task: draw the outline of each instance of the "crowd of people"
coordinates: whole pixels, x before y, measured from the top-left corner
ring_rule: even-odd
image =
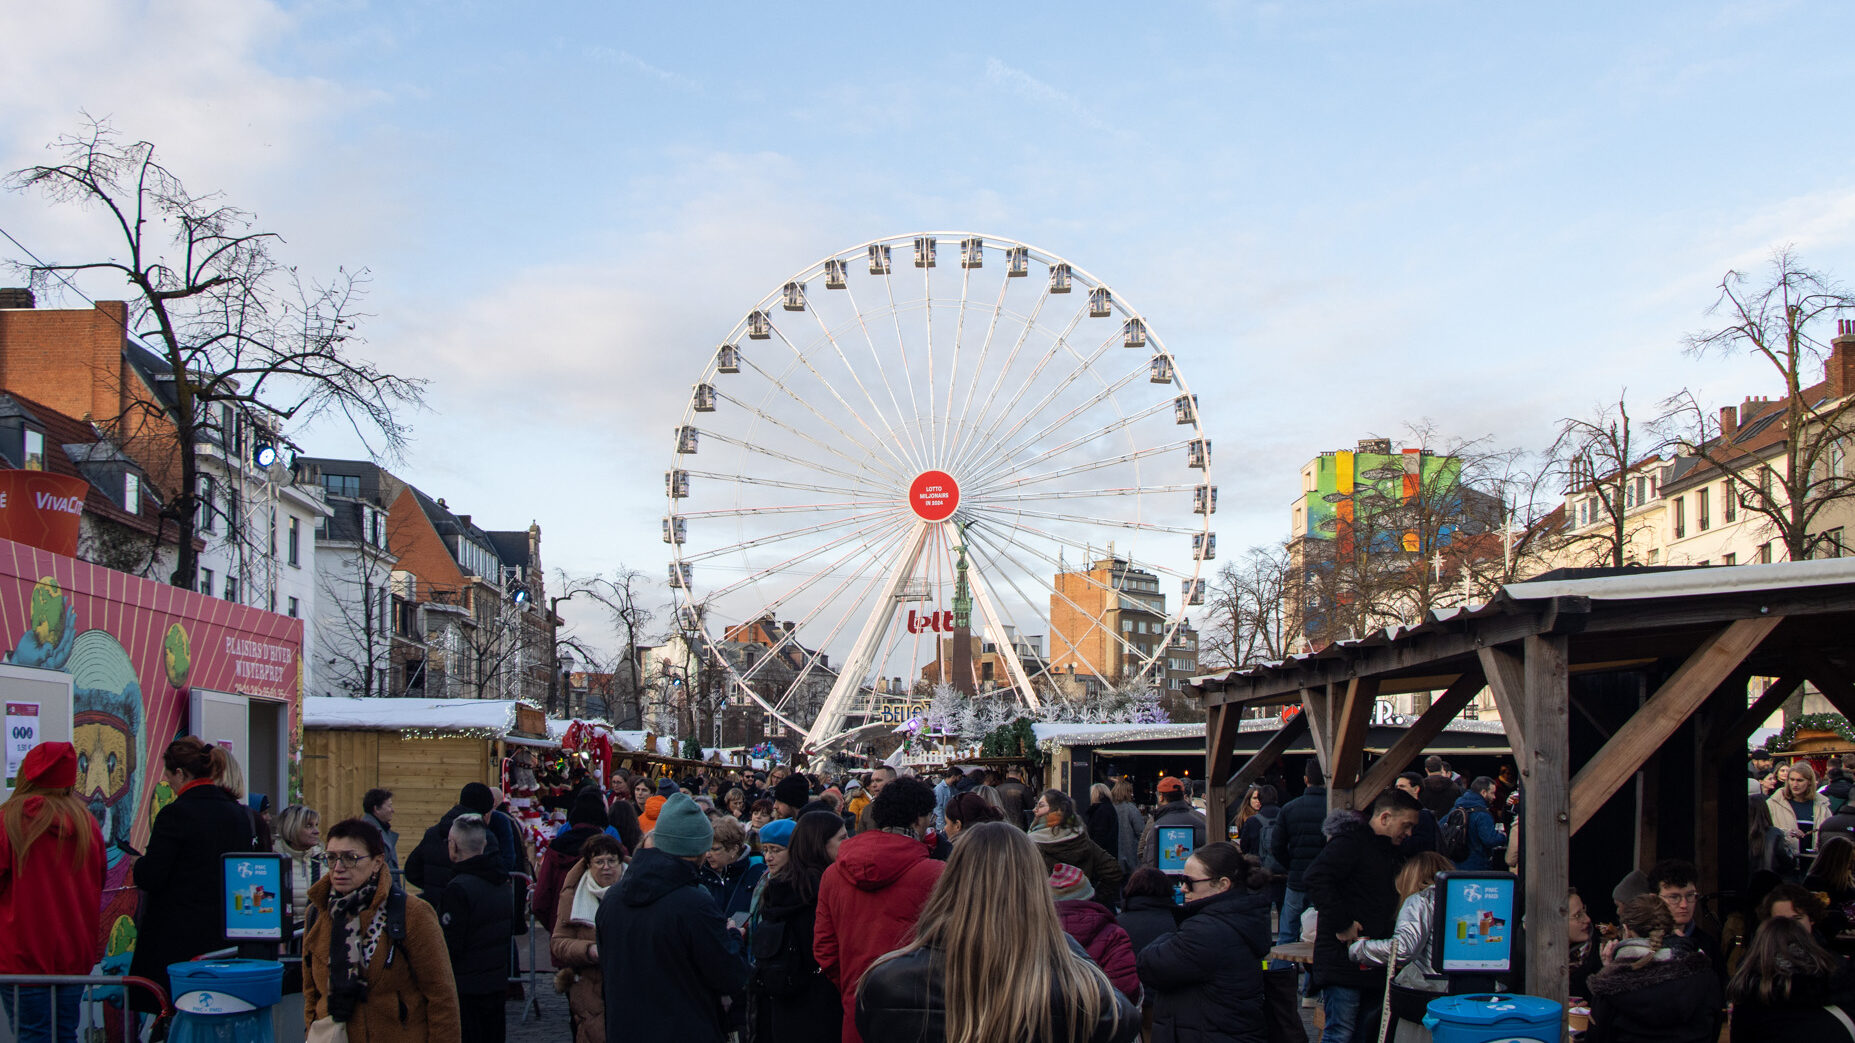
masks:
[[[167,965],[220,949],[218,864],[224,854],[270,849],[284,855],[300,946],[305,1026],[311,1040],[502,1040],[517,936],[543,928],[576,1043],[641,1039],[792,1041],[1302,1041],[1301,997],[1323,1008],[1322,1043],[1426,1039],[1425,1006],[1447,987],[1429,963],[1439,873],[1516,863],[1523,798],[1509,772],[1464,780],[1434,756],[1359,811],[1330,811],[1318,763],[1307,762],[1295,794],[1279,770],[1253,786],[1214,830],[1181,779],[1162,777],[1145,807],[1126,778],[1091,786],[1081,807],[1062,789],[1034,789],[1019,771],[949,770],[933,781],[883,767],[859,776],[720,768],[679,779],[618,774],[606,789],[585,778],[553,795],[564,822],[538,843],[516,824],[501,793],[477,781],[402,854],[392,793],[378,788],[332,816],[247,795],[237,763],[223,748],[187,736],[167,745],[160,760],[166,797],[132,877],[144,895],[131,971],[165,987]],[[1826,772],[1755,757],[1748,768],[1747,892],[1706,912],[1693,864],[1667,860],[1628,875],[1613,891],[1616,925],[1595,925],[1582,895],[1568,896],[1571,992],[1588,1012],[1587,1042],[1746,1040],[1855,1037],[1855,974],[1844,955],[1855,949],[1855,756]],[[76,751],[51,741],[32,749],[0,814],[0,974],[84,975],[94,966],[104,853],[98,826],[76,793]],[[0,989],[19,1039],[75,1039],[79,988]],[[1300,940],[1313,942],[1305,976],[1270,958],[1273,948]],[[1161,837],[1190,855],[1162,871]],[[154,993],[131,991],[132,1008],[156,1014]]]

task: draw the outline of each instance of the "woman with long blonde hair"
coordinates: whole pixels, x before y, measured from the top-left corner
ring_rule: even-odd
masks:
[[[1139,1035],[1140,1015],[1061,928],[1041,857],[1025,834],[1005,822],[978,824],[963,832],[919,917],[911,943],[873,964],[863,977],[856,999],[856,1026],[864,1039],[944,1040],[948,1043],[1126,1043]]]
[[[21,763],[15,789],[0,811],[0,974],[53,975],[89,975],[99,954],[99,918],[105,867],[104,844],[99,827],[75,792],[77,757],[72,744],[47,741],[32,748]],[[19,1041],[75,1040],[83,986],[0,988],[0,1000]]]

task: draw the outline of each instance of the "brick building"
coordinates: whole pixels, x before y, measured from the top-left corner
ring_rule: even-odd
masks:
[[[1161,592],[1159,576],[1111,553],[1084,569],[1058,572],[1054,578],[1055,589],[1050,601],[1050,672],[1090,690],[1117,684],[1139,670],[1144,662],[1160,655],[1167,622],[1166,595]]]

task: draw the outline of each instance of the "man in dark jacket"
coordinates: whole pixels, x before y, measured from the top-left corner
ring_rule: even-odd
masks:
[[[1400,847],[1400,854],[1407,859],[1419,853],[1438,850],[1439,840],[1438,820],[1426,807],[1420,810],[1418,823],[1411,835]],[[1401,773],[1395,784],[1398,788],[1421,802],[1421,787],[1423,776],[1415,772]]]
[[[1465,818],[1469,844],[1467,856],[1458,862],[1457,868],[1461,870],[1488,870],[1494,868],[1493,851],[1505,846],[1505,839],[1496,828],[1490,809],[1497,788],[1493,779],[1483,776],[1472,781],[1469,791],[1459,797],[1450,811],[1450,817],[1460,810]]]
[[[1036,796],[1023,781],[1023,769],[1014,765],[1007,769],[1005,781],[996,789],[1004,811],[1003,820],[1014,824],[1021,828],[1028,828],[1029,809],[1036,803]]]
[[[453,873],[448,844],[449,832],[454,821],[461,815],[472,814],[486,817],[494,807],[492,791],[481,782],[471,782],[461,788],[458,804],[444,814],[438,823],[426,830],[420,842],[406,860],[404,878],[427,896],[439,896]],[[500,865],[500,852],[494,835],[489,837],[488,853],[496,855]]]
[[[488,850],[490,839],[483,817],[468,813],[453,820],[447,839],[451,875],[436,904],[447,947],[458,997],[463,1043],[500,1043],[505,1037],[505,1002],[510,971],[509,947],[513,917],[510,881],[498,858]]]
[[[607,1043],[627,1043],[632,1040],[675,1040],[679,1043],[721,1043],[728,1029],[722,1000],[740,1004],[750,973],[739,935],[723,918],[712,896],[698,882],[697,867],[712,845],[713,830],[703,810],[688,795],[678,794],[664,803],[651,836],[651,846],[639,852],[600,904],[595,927],[603,979],[625,997],[621,1012],[611,1007],[606,1021]]]
[[[1372,805],[1364,822],[1354,816],[1343,821],[1304,875],[1308,893],[1319,914],[1310,987],[1322,990],[1326,1021],[1323,1043],[1343,1043],[1376,1039],[1380,1012],[1376,998],[1383,992],[1383,969],[1365,971],[1348,954],[1348,944],[1358,938],[1388,938],[1394,929],[1400,904],[1394,881],[1401,861],[1397,848],[1413,830],[1422,806],[1405,792],[1394,788],[1382,792]]]
[[[1167,827],[1189,827],[1192,831],[1191,846],[1186,855],[1207,843],[1207,826],[1204,817],[1193,807],[1188,799],[1181,779],[1172,775],[1161,779],[1157,787],[1159,804],[1141,839],[1140,864],[1146,867],[1158,867],[1160,829]]]
[[[1425,759],[1425,775],[1420,784],[1420,803],[1440,822],[1462,794],[1462,790],[1450,775],[1448,766],[1440,756],[1431,755]]]
[[[1287,884],[1283,899],[1277,939],[1278,944],[1294,943],[1300,939],[1300,920],[1309,900],[1304,879],[1306,871],[1327,842],[1321,829],[1326,817],[1327,793],[1322,772],[1316,758],[1309,758],[1303,774],[1307,785],[1302,795],[1283,805],[1274,828],[1271,853],[1277,862],[1287,867]]]

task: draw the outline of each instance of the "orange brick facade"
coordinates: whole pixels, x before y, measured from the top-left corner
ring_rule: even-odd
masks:
[[[1163,599],[1159,612],[1128,607],[1121,590],[1144,589],[1133,585],[1151,582],[1157,590],[1157,578],[1118,559],[1105,559],[1095,562],[1089,570],[1057,573],[1050,603],[1050,671],[1056,674],[1094,675],[1111,682],[1121,677],[1124,672],[1137,667],[1123,640],[1147,652],[1159,643],[1158,628],[1164,622]],[[1124,630],[1124,622],[1153,632]]]

